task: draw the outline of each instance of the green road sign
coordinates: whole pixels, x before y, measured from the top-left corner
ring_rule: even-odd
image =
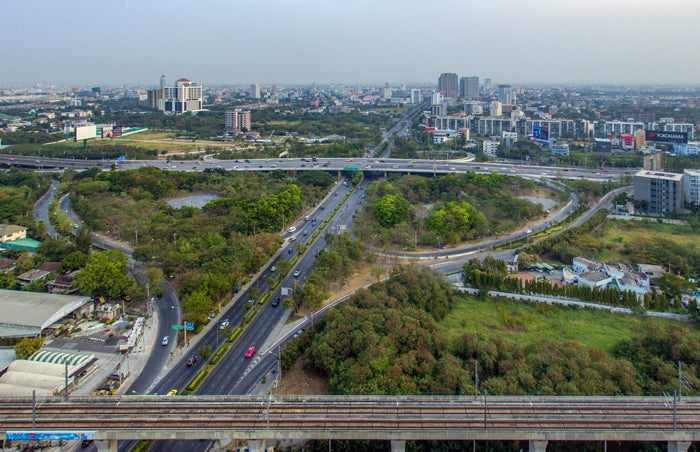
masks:
[[[172,325],[172,329],[178,330],[182,330],[184,329],[183,325]]]

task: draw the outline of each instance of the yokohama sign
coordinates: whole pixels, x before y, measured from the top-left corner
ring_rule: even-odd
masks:
[[[645,138],[647,142],[669,143],[680,144],[684,144],[688,142],[687,132],[673,132],[661,131],[645,130]]]

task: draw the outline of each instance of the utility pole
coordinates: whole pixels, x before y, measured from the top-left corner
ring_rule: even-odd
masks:
[[[136,228],[135,233],[135,245],[138,246],[138,231]]]
[[[475,387],[474,400],[476,403],[478,396],[478,386],[479,382],[478,373],[478,361],[475,360],[474,364],[475,372]]]
[[[65,392],[64,390],[66,401],[68,398],[68,361],[67,357],[64,361],[65,367]]]
[[[681,362],[679,359],[678,364],[678,400],[679,404],[681,400],[681,389],[682,377],[681,366]]]

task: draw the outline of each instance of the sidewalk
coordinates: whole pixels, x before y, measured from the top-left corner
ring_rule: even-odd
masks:
[[[152,318],[147,320],[142,336],[139,339],[132,352],[128,354],[128,358],[126,370],[129,376],[123,382],[117,391],[117,395],[122,395],[126,394],[131,385],[140,374],[147,362],[156,339],[156,334],[158,330],[158,313],[154,310]]]

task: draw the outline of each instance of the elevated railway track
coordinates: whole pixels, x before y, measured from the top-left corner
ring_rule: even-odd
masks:
[[[98,439],[320,439],[441,440],[584,440],[689,441],[700,440],[700,398],[685,398],[676,404],[672,398],[648,397],[524,397],[474,397],[330,396],[235,397],[229,396],[165,397],[161,396],[128,397],[72,398],[67,401],[59,397],[38,400],[34,405],[31,399],[0,400],[0,440],[9,431],[29,430],[46,431],[82,430],[95,432]]]

